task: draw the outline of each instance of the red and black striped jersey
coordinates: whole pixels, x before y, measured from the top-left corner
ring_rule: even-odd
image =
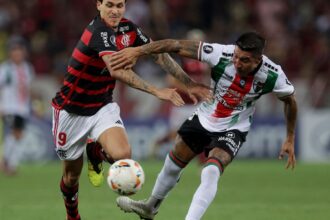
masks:
[[[117,33],[103,21],[98,14],[85,29],[73,52],[69,61],[63,85],[52,100],[52,105],[58,109],[64,109],[70,113],[87,116],[95,114],[100,108],[112,101],[112,96],[116,81],[111,75],[107,69],[102,57],[104,55],[109,54],[127,47],[133,47],[142,45],[150,42],[150,38],[145,35],[134,23],[124,18],[120,21]]]

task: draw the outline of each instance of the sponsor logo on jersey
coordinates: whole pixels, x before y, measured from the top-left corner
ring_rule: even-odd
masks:
[[[121,26],[123,27],[119,27],[119,31],[121,32],[128,31],[129,30],[129,26]]]
[[[239,104],[236,106],[231,105],[228,103],[227,102],[219,93],[217,93],[214,95],[217,101],[227,108],[230,109],[241,111],[245,108],[244,107],[243,105],[239,105]],[[232,97],[230,98],[237,100],[234,102],[239,102],[240,100],[240,99],[236,97]]]
[[[227,73],[225,71],[222,77],[225,79],[232,81],[233,80],[233,76],[232,76]]]
[[[137,29],[137,33],[142,41],[145,43],[148,41],[148,38],[142,34],[141,30],[138,28]]]
[[[258,92],[263,88],[264,84],[265,83],[261,83],[260,81],[254,81],[253,84],[253,88],[255,92]]]
[[[100,34],[103,41],[105,47],[110,47],[110,45],[108,39],[108,33],[106,32],[101,32]]]
[[[121,44],[125,46],[126,47],[128,47],[130,43],[130,36],[128,34],[124,34],[121,40]]]
[[[203,51],[208,54],[212,53],[213,51],[213,47],[209,45],[204,45],[203,47]]]

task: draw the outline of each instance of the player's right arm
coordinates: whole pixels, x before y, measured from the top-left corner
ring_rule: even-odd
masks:
[[[139,47],[127,48],[118,52],[114,53],[111,58],[111,63],[112,69],[127,68],[131,68],[135,64],[137,59],[141,56],[145,55],[167,53],[176,53],[181,56],[200,60],[200,52],[202,42],[198,41],[186,40],[181,40],[168,39],[164,40],[156,41],[144,45]]]
[[[166,88],[160,89],[150,84],[142,79],[135,73],[130,69],[117,69],[115,70],[111,68],[111,66],[110,55],[103,55],[102,58],[110,72],[112,77],[117,79],[123,82],[131,87],[145,92],[153,95],[162,100],[166,100],[171,101],[174,105],[179,106],[181,106],[185,104],[181,97],[176,91],[176,89],[175,89]]]

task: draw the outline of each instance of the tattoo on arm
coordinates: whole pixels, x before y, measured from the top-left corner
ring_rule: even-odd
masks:
[[[161,66],[163,70],[169,73],[175,78],[183,84],[183,85],[188,86],[192,84],[194,82],[193,81],[183,70],[178,63],[176,63],[170,55],[166,53],[163,54],[153,55],[152,55],[156,63],[157,63]]]
[[[142,79],[135,73],[131,70],[125,70],[121,69],[116,72],[116,74],[115,78],[125,83],[131,87],[148,93],[154,95],[155,95],[156,87],[153,86],[148,83]]]
[[[181,56],[182,56],[194,59],[198,59],[198,52],[200,44],[200,42],[198,41],[186,40],[176,40],[166,39],[168,40],[163,40],[152,42],[148,44],[141,46],[141,52],[146,55],[150,54],[167,53],[172,53],[170,52],[176,53]]]

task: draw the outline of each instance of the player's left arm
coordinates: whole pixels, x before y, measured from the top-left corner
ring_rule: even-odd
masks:
[[[280,98],[280,100],[284,102],[284,112],[286,121],[287,135],[280,152],[279,159],[282,159],[286,153],[288,157],[286,168],[290,168],[294,169],[296,162],[294,150],[295,130],[297,115],[298,109],[296,100],[294,94],[291,94],[291,95]]]

